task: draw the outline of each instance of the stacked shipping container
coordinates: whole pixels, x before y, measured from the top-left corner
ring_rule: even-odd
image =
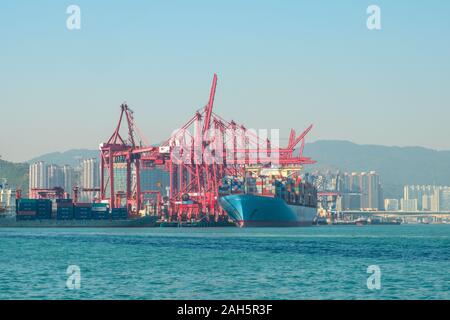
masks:
[[[72,199],[56,199],[56,220],[106,220],[110,219],[117,220],[121,220],[128,219],[128,212],[127,208],[115,208],[110,211],[107,203],[73,203]],[[21,199],[17,201],[16,212],[16,220],[46,220],[54,218],[52,215],[52,201],[49,199]]]
[[[120,220],[127,219],[128,214],[126,208],[113,208],[111,211],[111,216],[112,220]]]
[[[92,219],[97,220],[105,220],[110,219],[109,210],[108,205],[104,203],[93,203],[92,206],[91,211],[91,215]]]
[[[38,199],[37,202],[37,206],[36,215],[37,219],[51,219],[52,217],[52,201],[49,199]]]
[[[74,216],[74,211],[72,199],[58,199],[56,200],[57,208],[57,217],[56,215],[57,220],[72,220]]]
[[[37,201],[34,199],[24,199],[20,201],[18,201],[16,216],[16,220],[35,220],[36,218],[37,206]]]
[[[40,219],[38,220],[47,219],[51,219],[52,215],[52,204],[51,200],[47,199],[21,199],[17,201],[16,210],[16,220],[33,220]]]
[[[78,203],[74,204],[74,219],[79,220],[90,220],[92,217],[92,204],[90,203]]]
[[[301,179],[301,178],[282,177],[273,175],[254,177],[248,175],[245,179],[239,178],[224,178],[221,185],[219,192],[222,195],[241,193],[253,194],[278,197],[283,199],[290,204],[298,204],[308,206],[315,207],[317,203],[317,195],[316,188],[310,183]]]

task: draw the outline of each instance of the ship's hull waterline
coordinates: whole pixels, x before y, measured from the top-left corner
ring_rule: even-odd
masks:
[[[281,198],[247,194],[237,194],[233,195],[223,196],[218,199],[221,206],[239,227],[300,227],[311,226],[317,214],[317,208],[301,205],[287,203]]]

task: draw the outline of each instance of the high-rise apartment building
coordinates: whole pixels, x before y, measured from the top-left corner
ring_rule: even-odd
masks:
[[[380,202],[381,201],[382,193],[380,179],[379,175],[374,171],[372,171],[368,173],[368,191],[367,189],[368,197],[368,208],[372,210],[379,210],[383,208],[383,204],[382,206]]]
[[[438,187],[435,187],[433,193],[431,200],[431,211],[437,212],[440,211],[441,206],[440,203],[440,191]]]
[[[399,200],[397,199],[385,199],[384,202],[384,209],[387,211],[398,211],[399,209]]]
[[[417,199],[401,199],[401,210],[407,212],[414,212],[418,210],[417,203],[418,203]]]
[[[14,207],[15,205],[15,198],[16,194],[14,190],[3,184],[0,184],[0,207]]]
[[[366,210],[379,210],[383,208],[382,199],[382,193],[380,179],[379,175],[374,171],[367,172],[369,173],[364,172],[360,174],[360,181],[361,203],[361,209]]]
[[[82,188],[89,188],[87,189],[99,188],[100,183],[99,178],[99,162],[94,158],[82,160],[81,165],[80,180]],[[87,191],[89,192],[82,192],[81,197],[82,201],[90,202],[98,195],[94,192]]]
[[[61,167],[54,164],[52,164],[47,166],[47,188],[52,188],[59,187],[63,188],[64,186],[64,178],[63,171]]]
[[[342,176],[342,183],[339,190],[342,194],[342,198],[340,203],[342,210],[361,210],[361,200],[360,179],[358,173],[352,172],[354,173],[344,173]]]
[[[170,177],[168,172],[162,169],[158,168],[147,170],[141,170],[141,190],[157,190],[162,192],[162,194],[165,194],[165,190],[170,184]]]
[[[379,175],[374,170],[369,172],[364,172],[360,173],[354,172],[350,174],[345,172],[340,178],[341,182],[339,190],[342,194],[342,199],[341,204],[343,210],[382,210],[384,207],[384,201],[382,192],[382,188]]]
[[[40,189],[51,189],[57,187],[63,188],[67,193],[71,194],[73,186],[77,183],[74,178],[74,172],[73,168],[68,165],[62,167],[54,164],[48,165],[44,161],[40,161],[30,165],[29,170],[29,190],[31,196],[31,189],[35,188]]]
[[[31,195],[31,189],[36,188],[47,188],[48,186],[48,178],[47,174],[48,174],[47,166],[43,161],[39,161],[30,165],[29,170],[29,191]]]
[[[350,180],[349,191],[352,192],[359,193],[361,190],[360,180],[359,173],[353,172],[350,177],[349,180]]]
[[[450,211],[450,187],[442,187],[440,191],[440,204],[439,202],[440,211]]]
[[[362,209],[366,209],[370,208],[369,203],[369,177],[367,173],[366,172],[362,172],[359,176],[360,180],[361,204],[360,207]]]
[[[432,206],[433,196],[428,195],[424,194],[422,197],[422,210],[426,211],[430,211],[432,208]]]
[[[439,212],[440,211],[450,211],[450,187],[446,186],[418,185],[405,185],[404,188],[404,195],[403,199],[408,200],[417,200],[417,204],[418,210]]]
[[[75,179],[74,169],[70,166],[68,165],[64,165],[62,168],[63,179],[64,183],[64,190],[68,193],[73,196],[72,193],[73,188],[76,184]]]

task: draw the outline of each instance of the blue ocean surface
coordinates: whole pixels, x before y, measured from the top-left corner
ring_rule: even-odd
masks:
[[[195,228],[97,229],[0,229],[0,299],[254,299],[450,299],[450,225],[402,225],[398,226],[327,226],[279,229]],[[372,274],[367,272],[368,266],[375,266],[380,270],[379,289],[368,289],[367,281]],[[72,275],[67,273],[68,266],[77,266],[79,270],[79,289],[73,286]]]

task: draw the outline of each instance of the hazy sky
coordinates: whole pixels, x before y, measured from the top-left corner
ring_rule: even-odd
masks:
[[[289,128],[303,129],[312,122],[315,126],[309,137],[310,141],[321,139],[344,139],[365,144],[414,145],[450,150],[450,1],[378,1],[316,1],[262,1],[193,1],[156,0],[148,1],[19,1],[2,1],[0,9],[0,155],[6,160],[23,161],[44,153],[79,148],[95,148],[111,135],[117,120],[120,105],[124,100],[134,109],[137,122],[149,141],[158,142],[164,139],[207,102],[213,73],[217,71],[219,78],[215,109],[223,118],[236,120],[254,128],[281,128],[281,137],[287,137]],[[366,26],[367,6],[375,4],[381,8],[381,31],[369,31]],[[66,26],[67,6],[75,4],[81,8],[81,30],[69,31]]]

